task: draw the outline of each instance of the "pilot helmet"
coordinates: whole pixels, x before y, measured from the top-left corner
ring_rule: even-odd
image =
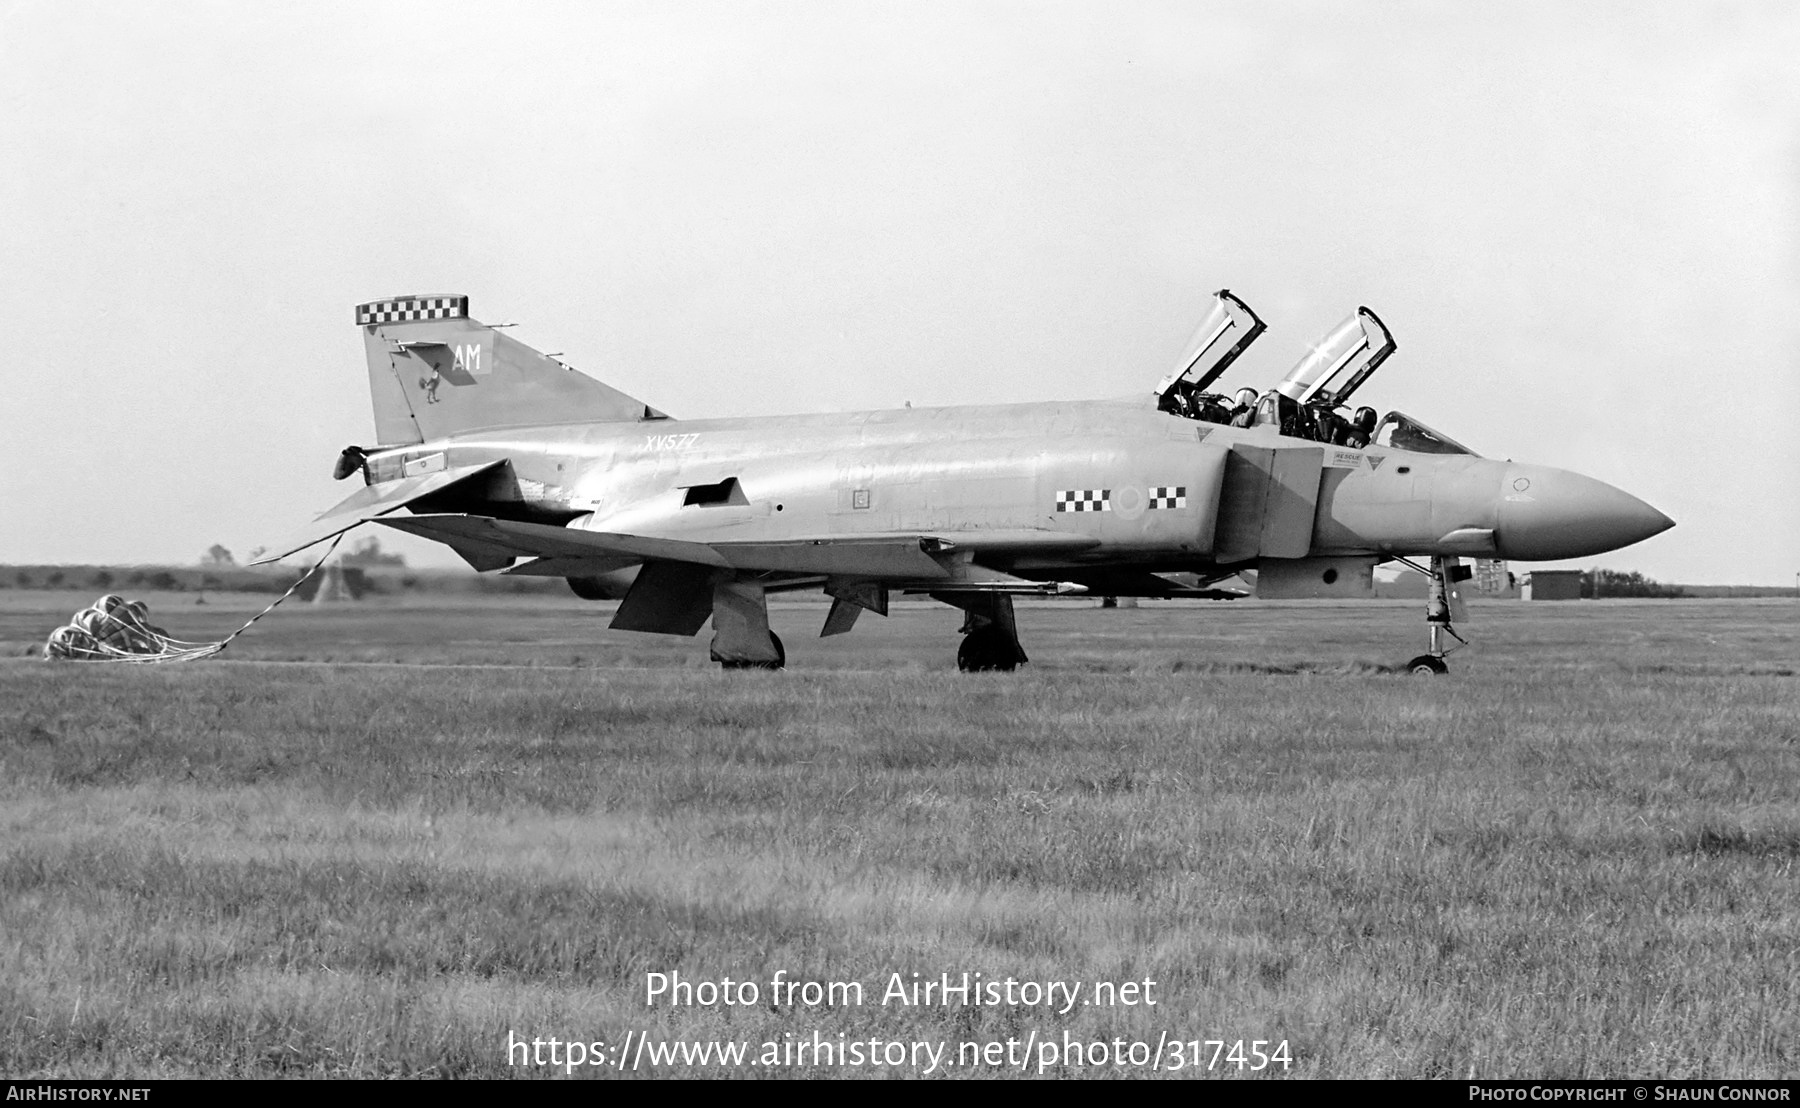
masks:
[[[1258,398],[1257,390],[1250,387],[1239,388],[1234,398],[1235,402],[1238,406],[1248,407],[1254,406]]]
[[[1354,425],[1358,430],[1366,433],[1374,427],[1378,415],[1372,407],[1363,406],[1356,409],[1354,420]]]

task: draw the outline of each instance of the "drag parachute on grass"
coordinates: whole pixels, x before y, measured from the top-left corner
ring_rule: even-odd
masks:
[[[148,622],[148,606],[142,601],[126,601],[121,597],[109,594],[98,599],[94,605],[77,613],[71,622],[53,632],[44,648],[45,659],[132,661],[139,662],[179,660],[206,656],[223,648],[221,643],[195,643],[173,638],[164,629]]]
[[[177,639],[148,621],[148,607],[143,601],[127,601],[113,593],[100,597],[94,605],[77,613],[71,623],[52,632],[43,650],[44,659],[139,663],[182,662],[208,657],[223,651],[229,643],[293,594],[322,567],[341,540],[341,533],[321,558],[272,603],[224,639],[214,642],[193,642]]]

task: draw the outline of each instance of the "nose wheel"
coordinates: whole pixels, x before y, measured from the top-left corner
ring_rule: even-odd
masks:
[[[1415,657],[1405,665],[1408,673],[1418,675],[1443,675],[1448,673],[1448,666],[1441,655],[1427,654]]]

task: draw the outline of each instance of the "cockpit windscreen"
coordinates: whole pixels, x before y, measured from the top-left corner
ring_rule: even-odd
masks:
[[[1375,445],[1386,448],[1433,454],[1459,454],[1477,456],[1476,452],[1445,435],[1398,411],[1390,411],[1377,425],[1371,440]]]

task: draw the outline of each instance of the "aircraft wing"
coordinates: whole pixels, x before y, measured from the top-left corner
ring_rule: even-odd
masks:
[[[568,527],[458,514],[427,514],[377,518],[376,522],[483,555],[564,559],[602,559],[612,562],[670,562],[724,569],[836,576],[931,580],[948,578],[951,574],[933,554],[949,550],[951,544],[923,535],[804,539],[779,542],[709,542],[594,531]]]
[[[374,522],[450,545],[479,568],[497,568],[516,558],[539,559],[510,572],[576,575],[646,562],[667,562],[725,570],[920,582],[948,587],[992,587],[1025,581],[1001,574],[1005,581],[987,582],[977,568],[951,561],[949,553],[1037,555],[1065,554],[1098,545],[1092,536],[1031,529],[799,538],[780,541],[711,541],[609,532],[464,514],[427,513],[370,517]]]
[[[272,562],[329,538],[358,525],[395,511],[408,504],[506,464],[505,460],[485,464],[450,468],[363,487],[340,503],[320,515],[304,528],[277,543],[251,564],[258,565]]]

